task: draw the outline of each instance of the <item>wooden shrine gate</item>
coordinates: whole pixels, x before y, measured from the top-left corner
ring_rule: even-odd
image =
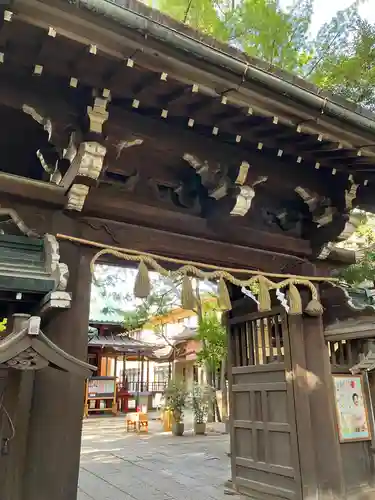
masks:
[[[301,500],[302,490],[298,457],[293,385],[287,382],[287,374],[291,369],[289,341],[288,320],[284,310],[275,307],[270,313],[251,313],[240,316],[232,313],[229,322],[230,355],[231,372],[230,376],[232,425],[231,436],[232,479],[238,491],[257,499],[276,499]]]

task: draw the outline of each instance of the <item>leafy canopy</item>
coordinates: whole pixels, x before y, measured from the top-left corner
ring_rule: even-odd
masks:
[[[251,56],[259,58],[282,69],[306,78],[320,87],[337,93],[357,103],[372,107],[375,101],[375,27],[361,18],[358,13],[358,7],[363,1],[355,0],[351,6],[338,12],[329,22],[323,25],[315,36],[311,36],[311,24],[314,7],[314,0],[295,0],[286,8],[281,8],[279,0],[158,0],[151,3],[163,12],[178,20],[219,41],[234,46]]]
[[[359,285],[368,284],[373,287],[375,286],[375,216],[370,214],[360,213],[361,218],[359,226],[353,236],[345,243],[345,247],[358,251],[361,257],[358,263],[350,266],[341,272],[341,278],[350,285],[358,286]]]
[[[142,300],[134,298],[133,291],[136,273],[136,269],[120,268],[109,266],[97,266],[95,272],[95,277],[92,296],[92,309],[96,309],[91,316],[97,315],[104,320],[107,320],[114,316],[123,322],[125,330],[131,331],[143,327],[148,322],[151,317],[166,314],[174,308],[179,306],[180,286],[181,278],[174,279],[160,276],[155,273],[150,273],[152,290],[147,299]]]
[[[199,319],[198,330],[198,338],[201,342],[201,349],[197,355],[198,362],[208,367],[214,374],[221,366],[223,358],[225,358],[227,350],[227,335],[225,327],[222,324],[219,315],[214,311],[208,311]]]
[[[0,321],[0,333],[5,331],[6,330],[7,320],[5,317],[4,319]]]

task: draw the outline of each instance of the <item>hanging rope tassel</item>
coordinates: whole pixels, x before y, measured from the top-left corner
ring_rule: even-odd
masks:
[[[233,308],[232,307],[231,301],[229,293],[225,280],[222,277],[219,281],[218,288],[218,302],[219,308],[223,311],[229,311]]]
[[[312,299],[308,304],[305,309],[305,313],[311,316],[319,316],[323,315],[324,309],[322,305],[319,301],[318,299]]]
[[[143,299],[147,298],[150,294],[151,290],[151,286],[149,274],[148,269],[146,265],[142,259],[139,265],[134,287],[134,293],[135,297]]]
[[[317,288],[313,285],[311,283],[310,289],[312,294],[312,298],[308,304],[305,310],[305,313],[311,316],[319,316],[323,315],[324,309],[321,303],[318,298],[318,292]]]
[[[289,314],[292,315],[301,315],[303,311],[302,308],[302,302],[300,294],[296,286],[292,283],[289,286],[289,291],[288,295],[289,303]]]
[[[258,296],[259,304],[258,308],[260,312],[267,312],[271,310],[271,298],[268,283],[268,279],[263,276],[259,276],[258,279],[259,287],[259,291]]]
[[[196,305],[196,298],[194,294],[191,280],[189,276],[185,275],[182,282],[181,303],[183,309],[193,311]]]

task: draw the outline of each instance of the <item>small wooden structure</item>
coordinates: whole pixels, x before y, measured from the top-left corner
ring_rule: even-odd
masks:
[[[111,393],[114,399],[113,410],[113,414],[117,413],[117,409],[125,413],[132,409],[136,409],[141,406],[147,410],[152,407],[152,394],[149,376],[149,360],[153,358],[154,347],[146,343],[131,338],[124,334],[119,335],[103,336],[94,336],[89,339],[88,348],[88,358],[90,363],[98,366],[98,375],[102,377],[111,378],[115,384],[115,390]],[[136,364],[135,377],[130,380],[127,377],[127,362],[132,362],[132,364]],[[91,411],[109,411],[106,406],[101,406],[102,398],[97,398],[97,404],[91,408]]]
[[[354,207],[375,212],[375,150],[374,115],[292,76],[201,35],[134,0],[115,1],[17,0],[11,6],[1,5],[0,104],[2,159],[0,169],[0,231],[9,236],[9,219],[14,222],[25,239],[36,237],[38,244],[22,246],[28,259],[14,259],[9,247],[0,254],[0,278],[0,310],[10,323],[14,311],[42,317],[41,331],[55,346],[82,362],[87,361],[88,327],[92,258],[99,248],[121,249],[118,255],[147,252],[175,260],[196,262],[207,265],[265,273],[307,277],[314,281],[325,309],[324,316],[310,316],[304,296],[296,315],[286,313],[276,296],[263,312],[235,286],[231,291],[234,308],[228,315],[230,341],[231,443],[232,477],[235,488],[257,499],[308,500],[318,498],[347,500],[371,487],[372,450],[368,441],[339,443],[332,370],[341,356],[340,367],[348,375],[351,362],[358,365],[362,339],[350,338],[330,352],[329,327],[370,313],[348,307],[344,292],[322,281],[335,269],[355,262],[355,253],[335,247],[355,229]],[[7,366],[0,369],[7,407],[17,430],[7,456],[0,454],[0,497],[9,500],[75,500],[77,493],[84,387],[75,374],[49,368],[13,377],[14,371]],[[60,242],[57,252],[35,251],[50,235]],[[2,411],[0,435],[8,437],[9,430]],[[24,289],[18,290],[14,276],[22,269]],[[36,294],[29,285],[36,276],[39,286]],[[114,258],[102,255],[102,263]],[[344,352],[352,343],[355,351]]]

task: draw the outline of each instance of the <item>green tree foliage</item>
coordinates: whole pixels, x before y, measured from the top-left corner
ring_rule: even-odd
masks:
[[[155,273],[150,273],[151,285],[152,290],[150,294],[147,298],[142,300],[134,298],[133,291],[136,274],[136,269],[120,268],[109,266],[97,266],[93,286],[93,298],[97,306],[97,313],[101,318],[106,319],[114,315],[122,320],[124,325],[125,330],[129,331],[141,328],[149,321],[151,317],[163,315],[180,305],[180,292],[181,278],[175,278],[163,277]]]
[[[375,216],[363,213],[361,221],[355,233],[346,246],[359,252],[361,257],[358,263],[350,266],[341,272],[341,277],[347,284],[355,286],[362,285],[367,283],[371,286],[375,286]]]
[[[319,57],[316,61],[316,65],[310,79],[318,85],[331,90],[354,102],[373,108],[375,103],[375,26],[358,18],[352,10],[352,21],[349,16],[343,21],[347,26],[351,36],[337,36],[332,47],[322,47]],[[332,40],[333,39],[335,26],[330,27]],[[337,34],[342,31],[337,28]]]
[[[152,290],[149,296],[145,299],[137,300],[134,309],[125,312],[124,317],[124,326],[129,330],[136,329],[144,327],[151,318],[157,316],[162,316],[168,313],[174,309],[180,306],[180,294],[181,278],[170,278],[157,275],[151,277],[152,285]],[[156,323],[154,332],[163,336],[163,331]]]
[[[208,311],[200,318],[198,326],[198,338],[201,342],[201,349],[198,353],[198,362],[205,365],[209,369],[211,373],[216,373],[221,368],[223,359],[226,357],[227,349],[227,337],[226,330],[222,324],[218,314],[214,311]]]
[[[295,0],[288,8],[281,8],[279,0],[160,0],[152,4],[159,9],[179,21],[185,23],[201,32],[211,36],[221,42],[231,44],[250,55],[308,79],[320,87],[333,91],[353,101],[370,107],[374,105],[375,95],[375,27],[359,17],[358,10],[361,0],[355,0],[349,8],[341,10],[327,23],[323,25],[315,36],[310,36],[311,20],[314,7],[314,0]]]

